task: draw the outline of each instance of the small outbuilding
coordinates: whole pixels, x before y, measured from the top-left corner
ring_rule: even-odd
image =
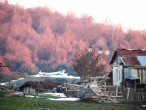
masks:
[[[111,82],[112,85],[117,86],[121,86],[123,91],[123,97],[128,98],[126,99],[139,100],[146,100],[146,50],[142,49],[134,50],[136,49],[117,49],[114,53],[112,58],[110,62],[111,67],[112,65],[112,70],[110,74],[109,75]]]
[[[53,88],[59,85],[61,85],[61,83],[56,83],[58,82],[54,83],[56,82],[35,82],[29,81],[23,84],[23,85],[19,87],[19,90],[24,92],[25,93],[34,93],[45,92],[49,92],[53,90]]]
[[[112,72],[110,73],[110,77],[112,81],[112,85],[117,86],[123,86],[138,89],[145,88],[146,86],[146,50],[140,49],[137,50],[133,49],[117,49],[114,53],[112,58],[110,62],[110,65],[112,65]]]

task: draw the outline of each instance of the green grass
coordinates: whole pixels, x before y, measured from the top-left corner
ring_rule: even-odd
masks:
[[[50,101],[43,98],[37,99],[38,98],[33,98],[17,97],[0,97],[0,110],[39,110],[39,108],[49,108],[51,110],[141,110],[143,109],[139,106],[141,105],[133,104],[123,104],[125,105],[119,104],[97,104],[93,103],[77,102],[60,102]]]
[[[13,93],[14,92],[10,90],[4,91],[5,90],[0,90],[0,97],[3,97],[7,94]]]
[[[0,110],[39,110],[39,108],[49,108],[51,110],[141,110],[143,109],[139,107],[141,106],[135,105],[126,105],[110,104],[95,104],[79,102],[59,102],[51,101],[43,99],[28,98],[20,97],[22,98],[18,97],[0,97]]]

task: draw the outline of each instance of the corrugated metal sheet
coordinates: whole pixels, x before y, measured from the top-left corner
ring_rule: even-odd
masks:
[[[133,57],[142,56],[146,56],[146,50],[140,49],[134,50],[136,49],[117,49],[114,53],[112,58],[110,62],[110,64],[114,64],[113,63],[117,57]]]
[[[123,57],[122,59],[124,64],[126,65],[124,66],[141,66],[140,62],[138,61],[137,57]]]
[[[142,66],[146,66],[146,56],[137,56],[137,58],[139,62],[141,65]]]
[[[140,49],[136,50],[132,49],[134,50],[130,49],[132,50],[124,49],[120,49],[116,50],[118,56],[125,57],[131,57],[142,56],[146,56],[146,50],[142,50]]]
[[[124,57],[120,58],[122,59],[125,66],[146,66],[146,56],[137,56],[135,57]]]

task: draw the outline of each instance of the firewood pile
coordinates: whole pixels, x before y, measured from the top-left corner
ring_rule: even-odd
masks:
[[[99,78],[95,78],[90,81],[84,81],[82,85],[74,84],[64,84],[62,87],[63,90],[64,88],[64,93],[68,96],[78,97],[82,99],[83,100],[88,99],[88,98],[93,100],[97,102],[110,103],[114,103],[118,102],[118,99],[122,98],[122,95],[121,88],[117,86],[118,87],[112,86],[110,86],[106,85],[106,78],[104,77],[97,77]]]

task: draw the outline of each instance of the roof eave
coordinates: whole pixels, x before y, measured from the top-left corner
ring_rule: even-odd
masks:
[[[127,68],[142,68],[146,69],[146,66],[138,66],[134,65],[136,66],[124,66]]]

